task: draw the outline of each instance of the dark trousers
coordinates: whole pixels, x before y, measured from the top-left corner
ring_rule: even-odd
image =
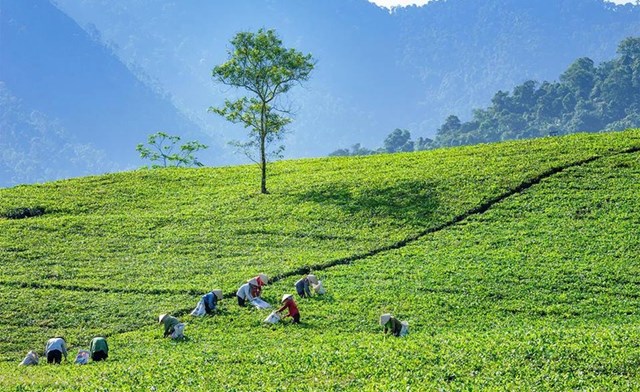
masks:
[[[244,299],[239,296],[237,296],[238,304],[239,306],[243,307],[247,306],[245,304],[245,299]]]
[[[292,315],[293,323],[300,323],[300,315],[299,313]]]
[[[47,362],[49,363],[53,363],[60,364],[62,359],[62,352],[59,350],[52,350],[47,353]]]
[[[105,352],[101,350],[97,351],[95,351],[92,355],[92,360],[95,361],[99,361],[104,360],[108,358],[108,354]]]

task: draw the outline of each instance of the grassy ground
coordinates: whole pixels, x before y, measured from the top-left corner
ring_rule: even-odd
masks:
[[[6,389],[84,388],[181,390],[368,389],[510,389],[531,390],[640,388],[639,258],[640,238],[640,153],[615,154],[640,144],[640,131],[613,134],[587,135],[376,157],[282,162],[274,166],[271,182],[272,195],[258,196],[252,167],[196,170],[143,171],[0,190],[0,210],[22,206],[44,206],[46,215],[22,220],[0,220],[0,255],[2,308],[0,382]],[[225,298],[220,316],[194,320],[186,315],[188,341],[176,343],[164,340],[153,318],[162,311],[181,313],[194,306],[199,294],[216,285],[231,293],[247,277],[263,271],[275,276],[296,268],[377,249],[438,226],[550,170],[594,157],[602,157],[545,177],[540,182],[450,226],[396,249],[318,272],[329,291],[325,296],[299,301],[304,325],[261,325],[266,313],[241,309]],[[81,367],[67,365],[17,369],[16,364],[29,349],[40,349],[47,337],[62,332],[77,352],[93,334],[108,334],[112,350],[109,362]],[[375,321],[382,312],[392,312],[411,324],[411,334],[402,340],[383,336]],[[293,286],[293,275],[267,287],[264,297],[273,304]]]

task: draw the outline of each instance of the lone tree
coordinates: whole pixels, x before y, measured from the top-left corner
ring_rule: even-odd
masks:
[[[222,108],[210,107],[209,111],[220,115],[233,123],[240,123],[249,129],[249,141],[243,143],[239,142],[233,143],[238,147],[252,160],[260,165],[261,171],[261,193],[268,194],[266,183],[268,155],[279,157],[284,147],[280,146],[274,151],[268,152],[269,146],[274,142],[282,139],[286,125],[291,122],[291,112],[283,106],[280,98],[295,85],[307,80],[316,63],[310,54],[304,54],[294,49],[284,48],[281,41],[273,30],[259,29],[257,33],[247,32],[240,32],[231,41],[232,48],[228,50],[228,61],[215,67],[211,73],[215,82],[246,90],[249,95],[233,101],[226,99]],[[260,157],[256,160],[252,153],[257,149]]]
[[[158,132],[148,136],[148,147],[141,143],[136,146],[136,150],[139,152],[142,159],[148,159],[152,162],[160,162],[160,164],[153,163],[151,167],[156,168],[172,166],[178,167],[183,166],[204,166],[193,154],[200,150],[208,148],[209,147],[196,141],[192,141],[178,146],[178,142],[182,139],[178,136],[173,136],[163,132]]]

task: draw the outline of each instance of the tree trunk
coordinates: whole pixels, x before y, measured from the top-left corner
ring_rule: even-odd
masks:
[[[260,152],[261,158],[260,162],[261,170],[261,194],[267,194],[269,193],[266,186],[266,167],[267,163],[266,158],[266,138],[267,134],[266,125],[266,106],[263,102],[261,113],[261,123],[260,144]]]
[[[261,135],[261,164],[260,162],[261,170],[261,193],[263,194],[267,194],[269,193],[266,186],[266,167],[267,161],[266,163],[265,142],[265,137]]]
[[[260,191],[264,196],[270,192],[267,189],[267,155],[265,150],[266,146],[265,147],[265,142],[267,135],[266,131],[260,132],[260,169],[262,172],[262,178],[260,182]]]

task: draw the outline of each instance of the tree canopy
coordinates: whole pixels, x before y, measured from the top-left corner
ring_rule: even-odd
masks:
[[[215,82],[245,90],[249,95],[233,100],[225,99],[223,107],[211,107],[209,111],[224,117],[230,122],[243,124],[249,131],[248,141],[232,143],[261,167],[261,193],[268,193],[266,182],[268,157],[280,157],[284,147],[279,145],[273,150],[269,150],[274,142],[282,139],[286,127],[291,121],[291,111],[280,102],[280,98],[295,85],[307,80],[315,64],[311,54],[304,54],[294,49],[286,49],[273,30],[260,29],[256,32],[240,32],[231,41],[232,48],[228,52],[228,61],[213,68],[212,75]],[[257,150],[259,155],[257,159],[253,154]]]
[[[193,155],[198,151],[209,147],[196,141],[191,141],[181,145],[178,145],[181,139],[179,136],[171,135],[161,131],[148,136],[147,146],[141,143],[136,146],[136,150],[139,152],[142,159],[148,159],[152,162],[160,162],[151,164],[152,168],[170,167],[171,166],[179,167],[184,166],[184,167],[195,166],[200,167],[204,165]]]

